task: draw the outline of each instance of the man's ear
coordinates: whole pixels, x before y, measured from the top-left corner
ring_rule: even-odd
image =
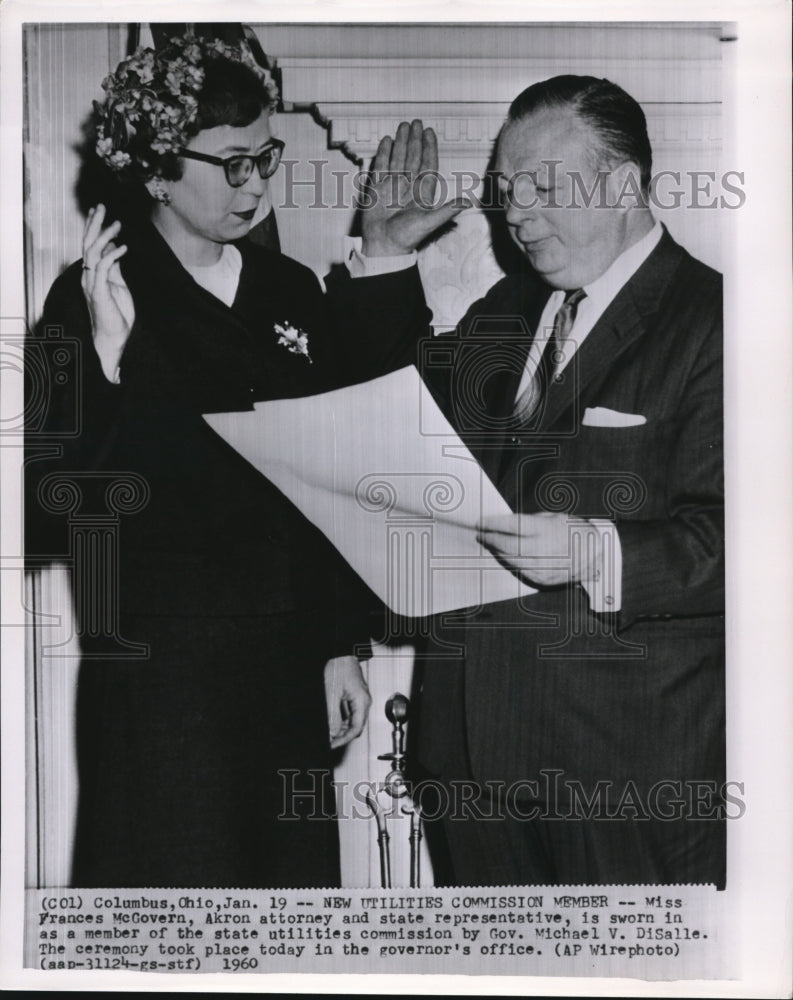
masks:
[[[607,186],[609,206],[625,211],[638,208],[647,208],[646,195],[642,192],[641,181],[641,171],[638,165],[631,161],[626,161],[609,170]]]

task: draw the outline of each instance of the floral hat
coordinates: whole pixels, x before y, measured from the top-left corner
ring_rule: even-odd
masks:
[[[222,58],[248,66],[260,78],[273,110],[278,100],[278,90],[269,72],[256,61],[245,43],[233,46],[218,39],[204,39],[191,34],[171,38],[162,51],[140,46],[130,57],[121,62],[114,73],[104,79],[102,86],[106,94],[104,102],[94,102],[98,155],[117,175],[149,178],[157,172],[151,159],[178,153],[195,133],[194,124],[198,114],[198,101],[205,75],[204,67],[209,59]]]

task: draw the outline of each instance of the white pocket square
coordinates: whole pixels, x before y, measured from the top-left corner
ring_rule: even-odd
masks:
[[[626,427],[642,425],[646,423],[646,417],[642,415],[622,412],[603,407],[585,408],[582,421],[582,426],[612,427]]]

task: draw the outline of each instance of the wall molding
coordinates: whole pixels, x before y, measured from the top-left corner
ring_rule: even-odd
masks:
[[[324,102],[314,105],[315,113],[328,130],[329,148],[339,148],[355,162],[366,162],[374,155],[380,138],[385,134],[393,132],[400,121],[420,118],[426,127],[435,129],[441,152],[447,151],[458,159],[476,158],[480,163],[486,162],[504,120],[508,105],[495,102],[481,102],[472,106],[463,102],[413,101],[356,103]],[[650,139],[657,157],[673,146],[676,153],[685,148],[693,151],[720,150],[722,141],[721,105],[708,103],[677,105],[653,103],[644,105]]]
[[[653,56],[626,55],[615,58],[570,55],[562,59],[528,55],[520,58],[482,57],[475,54],[463,57],[416,58],[407,56],[378,58],[360,57],[349,58],[281,56],[274,52],[282,80],[282,95],[285,102],[294,104],[405,102],[422,102],[430,92],[437,101],[459,103],[478,103],[485,99],[506,106],[524,87],[562,72],[606,77],[623,87],[641,103],[689,103],[694,93],[698,103],[719,103],[721,90],[721,68],[720,49],[715,45],[709,58],[684,59],[669,51]],[[626,38],[625,52],[632,50]]]

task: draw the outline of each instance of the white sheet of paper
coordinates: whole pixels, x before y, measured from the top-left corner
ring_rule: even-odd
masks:
[[[501,565],[476,540],[475,528],[481,517],[510,513],[509,507],[438,408],[415,368],[411,366],[363,384],[310,397],[256,403],[254,411],[204,415],[210,426],[256,468],[272,481],[329,539],[378,597],[397,614],[415,618],[535,593]]]

